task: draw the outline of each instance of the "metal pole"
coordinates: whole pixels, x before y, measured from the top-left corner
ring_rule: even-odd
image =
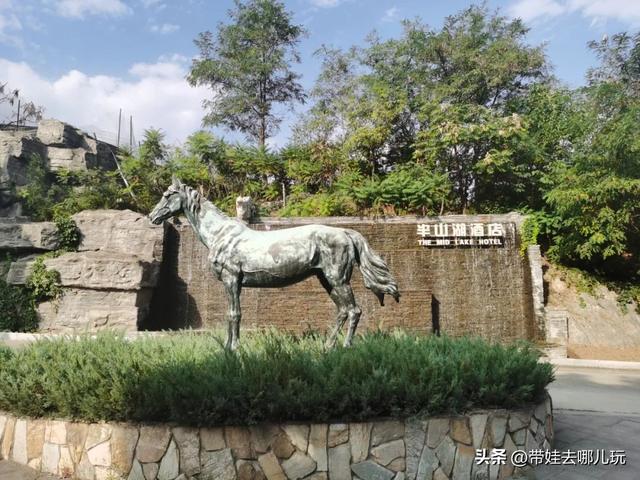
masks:
[[[18,129],[20,120],[20,116],[21,100],[19,99],[18,98],[17,116],[16,125],[16,129]]]
[[[117,141],[117,145],[115,146],[119,147],[120,139],[121,123],[121,119],[122,109],[120,109],[119,112],[118,122]]]

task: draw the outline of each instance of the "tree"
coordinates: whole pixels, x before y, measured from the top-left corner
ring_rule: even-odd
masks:
[[[274,106],[280,104],[291,106],[297,101],[302,103],[305,97],[302,86],[298,83],[299,75],[290,69],[291,63],[301,61],[295,47],[304,33],[303,27],[292,23],[291,14],[286,11],[283,3],[276,0],[251,0],[244,2],[236,0],[235,9],[229,12],[232,24],[219,24],[216,39],[209,30],[200,34],[195,42],[200,51],[200,57],[194,60],[188,78],[191,85],[204,85],[213,89],[214,97],[203,104],[208,111],[202,122],[206,125],[222,125],[232,130],[244,133],[261,147],[265,146],[267,138],[274,134],[281,120],[274,112]]]
[[[27,121],[38,121],[42,119],[44,112],[44,108],[41,106],[37,106],[34,102],[21,100],[19,89],[9,89],[6,83],[0,83],[0,105],[4,103],[8,104],[12,110],[10,114],[11,122],[15,120],[16,126]]]

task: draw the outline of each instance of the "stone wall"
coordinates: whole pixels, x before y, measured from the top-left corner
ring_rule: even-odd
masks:
[[[553,419],[551,401],[549,397],[537,406],[514,411],[499,410],[479,411],[462,416],[400,421],[394,420],[361,423],[303,424],[266,424],[249,427],[190,428],[163,425],[93,424],[23,418],[0,414],[0,458],[9,459],[41,471],[82,480],[299,480],[475,480],[504,479],[515,473],[510,454],[517,450],[550,449],[553,441]],[[503,448],[506,454],[505,465],[475,464],[476,449]]]
[[[58,272],[63,292],[60,298],[38,304],[40,331],[48,333],[79,333],[107,328],[116,328],[127,331],[136,331],[148,317],[154,288],[158,281],[162,254],[164,227],[152,225],[144,215],[131,211],[99,210],[81,212],[73,216],[81,237],[77,252],[64,253],[59,256],[45,259],[44,263],[47,268]],[[54,225],[48,222],[31,223],[0,223],[0,247],[15,252],[24,247],[24,254],[37,250],[51,250],[57,247],[57,233]],[[27,255],[12,262],[6,277],[8,283],[19,285],[25,283],[36,255]]]
[[[382,308],[372,293],[364,288],[360,273],[356,268],[351,282],[358,302],[364,311],[359,330],[402,328],[415,332],[430,332],[436,329],[449,335],[475,335],[492,339],[510,340],[536,337],[538,333],[534,314],[530,267],[527,259],[520,254],[520,241],[518,227],[523,218],[515,213],[510,215],[450,216],[426,218],[404,217],[377,220],[340,217],[318,218],[267,219],[251,224],[254,229],[274,229],[312,223],[321,223],[358,230],[385,259],[397,280],[402,297],[399,305],[389,299]],[[207,250],[196,238],[190,226],[184,221],[179,224],[168,222],[165,241],[165,253],[158,292],[154,302],[151,329],[172,328],[187,326],[209,328],[223,326],[225,321],[226,300],[221,283],[213,276],[207,263]],[[324,331],[334,323],[335,307],[317,279],[311,278],[296,285],[282,289],[243,289],[242,298],[243,328],[272,326],[299,333],[308,330]],[[497,222],[504,226],[506,233],[504,247],[439,248],[425,247],[418,244],[417,225],[439,222]]]

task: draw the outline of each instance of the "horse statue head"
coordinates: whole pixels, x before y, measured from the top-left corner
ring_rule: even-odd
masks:
[[[148,216],[150,220],[153,224],[159,225],[165,220],[174,216],[182,212],[184,207],[183,202],[183,196],[181,191],[183,186],[182,182],[174,176],[172,179],[172,183],[163,194],[161,199],[154,208],[152,212]]]

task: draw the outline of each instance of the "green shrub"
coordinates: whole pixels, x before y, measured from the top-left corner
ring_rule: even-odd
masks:
[[[538,363],[538,352],[524,344],[504,346],[475,339],[456,339],[395,334],[365,334],[352,348],[324,351],[321,339],[314,336],[300,338],[270,332],[244,335],[242,347],[234,353],[223,350],[221,339],[214,334],[200,335],[183,334],[130,341],[114,334],[102,334],[94,338],[43,340],[20,350],[0,363],[0,409],[22,415],[68,417],[90,421],[168,421],[194,425],[253,424],[264,421],[357,421],[386,416],[401,417],[459,412],[478,407],[518,407],[541,399],[547,384],[554,379],[551,365]]]
[[[60,285],[60,277],[58,271],[47,269],[44,263],[45,255],[41,255],[34,260],[31,273],[26,280],[25,286],[29,291],[33,299],[36,303],[48,300],[56,299],[62,295],[62,288]]]
[[[75,251],[79,245],[80,239],[80,232],[71,216],[67,215],[57,215],[54,219],[60,242],[60,249],[68,251]]]
[[[36,330],[38,325],[38,319],[34,302],[29,292],[25,288],[8,284],[4,280],[0,280],[0,331],[27,332]],[[0,364],[3,358],[3,352],[0,350]]]

